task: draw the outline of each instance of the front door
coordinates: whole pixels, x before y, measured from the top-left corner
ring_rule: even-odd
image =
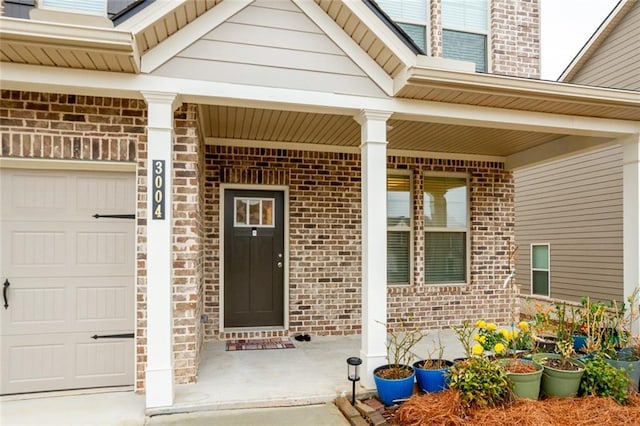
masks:
[[[268,327],[284,325],[284,272],[285,268],[284,245],[284,193],[279,191],[239,190],[224,190],[224,327]]]

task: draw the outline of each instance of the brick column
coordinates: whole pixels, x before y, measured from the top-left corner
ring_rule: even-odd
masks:
[[[386,220],[386,170],[387,166],[386,151],[387,140],[386,123],[391,114],[387,112],[363,110],[355,119],[361,125],[362,197],[362,332],[360,356],[363,360],[362,373],[362,386],[369,389],[374,389],[373,370],[386,362],[387,287],[386,279],[387,273],[386,263],[387,249]]]
[[[148,106],[147,183],[147,354],[146,379],[146,404],[148,408],[174,405],[174,380],[172,342],[173,332],[172,305],[172,193],[173,171],[173,112],[176,108],[177,94],[150,92],[142,92]],[[162,195],[152,189],[154,185],[163,187]],[[154,201],[161,202],[163,214],[159,214],[158,205],[154,206]]]
[[[623,254],[623,286],[625,299],[637,292],[640,285],[640,242],[640,135],[636,134],[623,142]],[[640,321],[636,318],[632,324],[632,334],[637,335],[640,330]],[[633,308],[637,310],[637,304]],[[627,305],[628,310],[632,307]]]

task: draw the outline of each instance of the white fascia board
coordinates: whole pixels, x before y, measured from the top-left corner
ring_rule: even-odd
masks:
[[[322,10],[317,3],[304,0],[292,0],[348,57],[352,60],[389,96],[393,96],[393,81],[389,75],[350,37],[346,34],[342,28]]]
[[[142,56],[141,63],[142,72],[147,73],[151,73],[181,51],[202,37],[253,2],[253,0],[235,0],[233,1],[227,1],[217,5],[197,18],[186,26],[147,52]]]
[[[394,53],[406,67],[412,66],[416,64],[416,54],[404,44],[400,38],[395,34],[360,0],[343,0],[342,3],[370,29],[374,32],[378,39]]]
[[[506,170],[514,170],[534,166],[538,164],[546,163],[593,150],[618,143],[617,139],[596,137],[570,136],[566,136],[550,142],[511,155],[506,158],[505,165]]]
[[[162,91],[170,87],[172,92],[180,94],[183,102],[241,107],[268,108],[293,111],[353,115],[364,109],[392,112],[394,119],[494,128],[600,137],[620,137],[640,132],[640,122],[634,121],[548,113],[397,98],[377,98],[311,91],[265,87],[164,77],[142,74],[136,75],[98,71],[91,71],[8,63],[4,63],[0,82],[4,89],[78,94],[98,96],[133,98],[142,99],[142,91]],[[619,92],[601,88],[601,95],[608,100]]]
[[[33,45],[43,45],[61,47],[72,49],[83,49],[114,53],[130,53],[134,51],[133,42],[133,35],[129,32],[118,29],[90,27],[52,22],[47,22],[0,17],[0,34],[3,43],[19,43]]]

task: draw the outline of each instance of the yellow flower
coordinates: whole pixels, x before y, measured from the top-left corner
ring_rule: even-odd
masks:
[[[497,343],[494,347],[494,352],[498,354],[502,353],[505,349],[505,346],[501,343]]]
[[[477,320],[475,324],[476,327],[481,329],[486,327],[486,322],[483,320]]]
[[[519,328],[523,331],[528,331],[529,329],[529,324],[525,321],[520,321],[518,324],[518,328]]]
[[[513,338],[517,338],[519,334],[519,331],[517,330],[513,330]]]
[[[479,333],[478,335],[476,332],[473,336],[473,340],[475,341],[479,341],[480,339]]]
[[[499,330],[499,332],[504,338],[508,338],[509,333],[510,332],[506,329],[503,328]]]
[[[482,335],[481,335],[478,340],[481,343],[485,343],[486,339],[486,336]]]
[[[480,355],[484,352],[484,348],[479,344],[475,344],[472,348],[472,353],[475,355]]]
[[[497,325],[494,323],[488,323],[487,322],[486,327],[489,331],[495,331],[497,329]]]

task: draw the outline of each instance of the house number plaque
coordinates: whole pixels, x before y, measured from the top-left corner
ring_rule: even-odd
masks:
[[[152,207],[153,211],[152,218],[154,220],[165,220],[165,160],[153,160],[153,177],[152,190],[153,200]]]

